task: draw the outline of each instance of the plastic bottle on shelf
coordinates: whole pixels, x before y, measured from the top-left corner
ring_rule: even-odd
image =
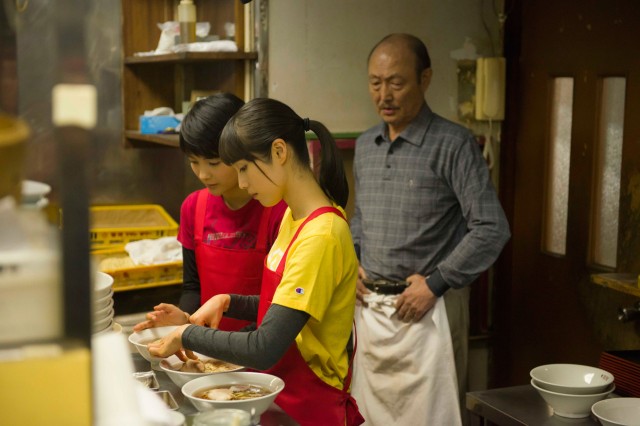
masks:
[[[178,6],[178,20],[180,24],[180,43],[191,43],[196,41],[196,8],[192,0],[181,0]]]

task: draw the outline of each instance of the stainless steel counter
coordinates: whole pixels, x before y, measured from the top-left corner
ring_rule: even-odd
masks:
[[[466,406],[469,412],[470,425],[484,425],[488,421],[499,426],[519,426],[523,425],[532,426],[563,425],[599,425],[598,421],[592,416],[579,419],[566,418],[554,415],[552,410],[531,385],[492,389],[484,391],[468,392],[466,396]]]
[[[185,415],[187,421],[186,426],[191,426],[194,418],[198,411],[189,400],[185,398],[180,389],[163,371],[154,370],[160,387],[160,391],[169,391],[176,401],[179,406],[178,411]],[[297,426],[298,424],[285,413],[280,410],[277,406],[273,406],[261,415],[259,426]],[[143,358],[139,353],[132,353],[132,357],[135,371],[141,372],[151,370],[150,363]]]

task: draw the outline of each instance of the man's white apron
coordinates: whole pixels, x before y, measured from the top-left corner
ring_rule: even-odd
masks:
[[[352,385],[352,393],[365,420],[365,426],[420,426],[455,426],[461,424],[456,375],[450,332],[444,299],[439,297],[436,304],[419,322],[407,323],[398,320],[395,311],[396,296],[371,293],[364,296],[368,306],[356,305],[355,319],[357,334],[357,348],[354,365],[354,375]]]

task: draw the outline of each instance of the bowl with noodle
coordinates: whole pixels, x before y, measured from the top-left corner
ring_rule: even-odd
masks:
[[[250,413],[254,421],[271,406],[279,393],[284,389],[285,384],[283,380],[276,376],[264,373],[256,372],[238,371],[209,375],[194,379],[182,386],[182,394],[200,411],[206,411],[214,409],[239,409]]]
[[[159,365],[161,370],[164,371],[175,384],[180,387],[192,380],[209,375],[242,370],[243,367],[203,355],[198,353],[193,353],[198,357],[198,361],[190,359],[185,362],[180,361],[177,357],[161,361]]]

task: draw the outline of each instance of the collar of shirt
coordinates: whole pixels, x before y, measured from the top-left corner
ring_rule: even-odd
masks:
[[[425,138],[424,137],[433,118],[434,114],[430,108],[425,102],[418,114],[398,136],[395,140],[402,140],[417,146],[421,146]],[[395,142],[389,140],[387,124],[383,122],[378,126],[377,133],[375,137],[375,142],[379,145],[383,142]]]

